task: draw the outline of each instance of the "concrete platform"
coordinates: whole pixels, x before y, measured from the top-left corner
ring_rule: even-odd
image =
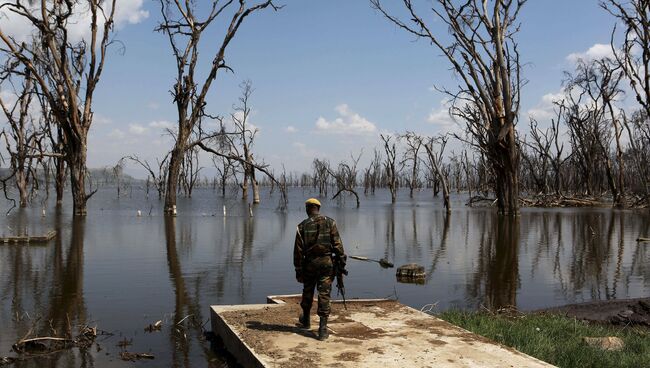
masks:
[[[437,318],[391,300],[352,300],[347,302],[348,310],[344,309],[341,302],[333,302],[330,320],[330,338],[322,343],[315,338],[318,324],[317,316],[312,315],[312,330],[303,330],[295,325],[300,311],[298,295],[268,297],[269,304],[219,306],[211,306],[212,331],[221,337],[227,350],[245,367],[435,367],[553,367],[551,365],[467,331]]]

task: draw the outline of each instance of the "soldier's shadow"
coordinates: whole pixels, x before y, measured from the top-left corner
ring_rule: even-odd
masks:
[[[288,333],[294,333],[306,337],[313,338],[317,337],[315,333],[309,330],[306,330],[302,328],[297,326],[293,326],[277,324],[271,324],[263,323],[259,321],[246,321],[246,327],[250,329],[264,331],[270,331]]]

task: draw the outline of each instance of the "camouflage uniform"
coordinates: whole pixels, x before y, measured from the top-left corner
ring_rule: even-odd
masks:
[[[294,248],[294,265],[296,269],[296,274],[302,276],[304,286],[302,296],[301,307],[307,311],[311,309],[314,295],[314,288],[318,289],[318,307],[317,314],[322,317],[327,317],[330,313],[330,297],[332,282],[334,278],[332,257],[337,256],[345,260],[343,246],[334,220],[320,214],[316,214],[303,221],[298,225]]]

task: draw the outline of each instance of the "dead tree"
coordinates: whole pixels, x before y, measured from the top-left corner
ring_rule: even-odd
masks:
[[[225,198],[226,193],[226,189],[229,179],[235,175],[235,169],[233,160],[226,158],[217,156],[213,156],[212,160],[213,164],[217,171],[218,177],[217,177],[221,191],[221,196]]]
[[[260,163],[253,161],[248,161],[242,157],[237,155],[234,155],[230,152],[221,152],[209,146],[202,140],[197,143],[197,144],[201,149],[218,157],[222,157],[237,162],[241,165],[251,165],[256,170],[266,175],[267,178],[278,186],[280,193],[280,199],[278,209],[282,211],[286,210],[288,202],[286,180],[286,173],[283,172],[282,176],[279,180],[274,176],[268,165],[264,163]]]
[[[6,183],[11,180],[18,190],[20,207],[27,207],[30,197],[30,188],[37,181],[36,162],[43,157],[43,131],[35,122],[30,109],[34,108],[32,102],[36,93],[35,85],[28,69],[16,76],[10,66],[0,74],[0,85],[11,86],[13,88],[5,88],[16,98],[12,102],[0,95],[0,107],[6,120],[7,128],[3,129],[0,134],[4,138],[5,149],[9,156],[10,164],[10,172],[6,177],[1,179],[5,195],[7,197]],[[12,77],[19,79],[14,81]]]
[[[619,86],[623,73],[611,64],[608,58],[589,62],[579,59],[574,75],[567,74],[566,87],[567,94],[576,93],[580,95],[574,105],[574,109],[583,110],[584,120],[588,125],[587,134],[591,134],[591,138],[596,145],[604,166],[608,185],[612,195],[614,205],[618,207],[625,206],[624,162],[621,142],[622,128],[618,111],[614,106],[615,101],[622,92]],[[610,156],[610,142],[613,137],[616,147],[617,174],[613,173],[615,169]],[[574,132],[578,134],[584,134],[585,132]],[[613,128],[613,136],[610,129]]]
[[[49,149],[52,154],[49,158],[51,163],[54,167],[53,174],[55,183],[56,199],[56,206],[62,206],[67,172],[66,163],[64,137],[61,127],[56,123],[52,112],[49,108],[46,100],[39,95],[41,114],[43,121],[42,126],[48,141]],[[49,178],[49,165],[47,165],[46,178]]]
[[[280,9],[269,0],[250,6],[246,0],[220,2],[219,0],[211,0],[206,17],[200,20],[196,12],[196,3],[192,1],[168,0],[159,0],[162,20],[156,30],[167,35],[176,63],[176,78],[171,92],[178,111],[178,124],[174,146],[171,150],[165,197],[165,213],[172,213],[176,203],[177,187],[182,161],[187,151],[196,146],[203,146],[213,135],[199,136],[197,140],[191,141],[192,134],[203,119],[209,117],[205,110],[207,95],[220,70],[232,70],[226,63],[226,50],[245,19],[256,11],[270,7],[275,10]],[[200,40],[205,30],[223,14],[224,18],[229,11],[233,11],[224,34],[203,81],[198,81],[196,73],[199,63]]]
[[[410,176],[408,179],[409,193],[409,197],[413,198],[414,189],[419,188],[419,167],[420,159],[419,154],[422,144],[422,140],[414,132],[408,132],[402,136],[406,143],[406,149],[404,153],[404,157],[401,163],[402,166],[410,165]]]
[[[364,171],[364,194],[368,194],[369,189],[371,194],[375,194],[376,187],[379,185],[379,181],[381,176],[382,166],[382,161],[381,152],[375,147],[373,157],[368,167]]]
[[[343,161],[339,163],[336,171],[334,171],[327,165],[327,170],[329,175],[334,178],[337,186],[337,192],[332,198],[332,200],[338,198],[341,193],[347,192],[355,196],[356,202],[356,208],[360,207],[360,200],[358,194],[355,189],[357,185],[357,179],[358,175],[357,166],[362,154],[362,152],[357,156],[351,156],[351,163]]]
[[[529,135],[532,141],[528,141],[526,136],[522,141],[522,158],[528,166],[529,171],[535,184],[535,191],[539,194],[546,194],[548,187],[548,170],[551,163],[551,158],[550,153],[553,143],[552,134],[553,132],[550,127],[543,131],[539,127],[537,120],[531,117],[529,125],[530,131]],[[528,152],[529,148],[532,152]]]
[[[397,194],[398,186],[396,162],[397,152],[396,144],[395,141],[399,139],[389,135],[380,134],[380,137],[383,142],[385,151],[386,157],[383,164],[386,177],[386,182],[391,194],[391,203],[395,203]]]
[[[110,168],[111,175],[114,182],[115,182],[117,194],[117,198],[119,199],[121,195],[122,184],[122,180],[124,173],[124,167],[125,163],[123,158],[119,160],[115,166],[111,167]]]
[[[611,43],[614,61],[621,69],[634,92],[637,101],[645,111],[646,116],[650,116],[650,0],[606,0],[600,2],[601,7],[614,16],[623,28],[623,35],[620,46],[616,45],[616,38],[617,26],[613,28]]]
[[[202,169],[199,163],[199,151],[198,147],[194,147],[194,148],[187,150],[181,164],[181,168],[179,178],[179,184],[187,198],[191,198],[193,190],[199,179],[199,174]]]
[[[135,155],[124,157],[136,163],[146,170],[148,174],[148,180],[150,179],[153,183],[158,193],[158,198],[163,199],[166,183],[167,167],[168,163],[169,153],[161,159],[156,159],[156,165],[155,170],[147,160],[142,160],[137,156]]]
[[[26,44],[18,41],[0,28],[0,38],[4,44],[3,50],[28,69],[37,83],[39,91],[45,98],[62,133],[66,160],[69,168],[74,210],[74,215],[86,215],[86,201],[95,193],[86,194],[86,157],[88,133],[93,119],[92,105],[94,93],[103,70],[113,26],[116,0],[112,0],[107,4],[105,0],[60,1],[52,3],[42,0],[36,8],[24,1],[16,0],[15,2],[1,4],[0,8],[9,11],[29,23],[40,42]],[[75,43],[69,35],[69,26],[75,22],[71,18],[82,11],[86,11],[90,14],[89,35],[86,39]]]
[[[436,175],[442,186],[444,206],[447,213],[451,212],[450,197],[450,192],[448,175],[444,171],[442,165],[442,160],[444,156],[444,151],[449,137],[445,135],[439,135],[441,136],[426,139],[428,140],[423,145],[427,154],[427,163],[430,168]]]
[[[42,0],[35,6],[30,2],[16,0],[0,4],[0,9],[9,11],[15,16],[20,17],[31,26],[31,31],[38,41],[28,44],[19,41],[0,28],[0,37],[5,52],[28,70],[38,85],[39,93],[43,95],[63,136],[65,158],[69,169],[75,215],[86,215],[86,202],[95,193],[86,194],[86,176],[87,136],[93,120],[92,106],[94,93],[101,77],[113,28],[116,0],[98,0],[62,1],[50,2]],[[75,23],[74,18],[80,12],[86,12],[90,15],[89,34],[85,40],[75,42],[69,34],[69,27]]]
[[[226,157],[213,155],[212,160],[213,164],[217,171],[219,181],[221,190],[221,194],[225,199],[227,185],[229,178],[235,178],[237,173],[236,170],[236,161]],[[234,155],[232,147],[232,143],[230,139],[228,139],[228,135],[225,129],[223,122],[220,122],[220,134],[214,138],[215,144],[219,152],[226,153],[230,155]]]
[[[628,1],[614,0],[605,0],[600,2],[601,7],[615,17],[618,23],[622,25],[623,34],[620,41],[617,40],[617,24],[612,31],[611,42],[613,61],[622,71],[634,94],[636,100],[641,106],[642,113],[636,114],[637,122],[639,117],[650,118],[650,0],[632,0]],[[643,136],[634,136],[633,134],[636,130],[630,129],[627,116],[622,116],[622,121],[630,139],[630,146],[634,155],[638,173],[642,175],[643,189],[646,199],[650,200],[648,189],[648,171],[641,169],[647,167],[647,161],[642,165],[640,160],[641,146],[639,140],[643,141]],[[619,41],[620,45],[616,46]]]
[[[521,86],[519,54],[514,37],[518,29],[516,19],[526,0],[468,0],[460,3],[450,0],[434,0],[432,6],[428,7],[439,22],[428,22],[415,7],[411,0],[401,0],[407,14],[408,22],[384,8],[382,0],[370,0],[372,5],[398,27],[418,37],[423,38],[442,52],[461,82],[458,91],[442,90],[454,100],[451,113],[465,121],[471,143],[486,155],[495,179],[494,184],[499,212],[505,214],[517,214],[519,205],[519,184],[518,179],[519,155],[515,134],[515,126],[518,118]],[[437,24],[443,26],[449,33],[448,37],[435,33],[432,27]]]
[[[239,85],[242,90],[242,94],[239,99],[239,105],[234,106],[234,112],[231,116],[234,127],[234,131],[230,134],[223,135],[230,140],[231,147],[237,155],[243,158],[247,163],[243,163],[243,177],[241,185],[243,200],[248,200],[248,193],[249,181],[253,191],[253,203],[257,205],[260,201],[259,185],[255,175],[254,160],[252,150],[255,138],[259,130],[250,124],[249,120],[251,112],[250,102],[249,101],[253,91],[251,80],[246,80]]]
[[[315,184],[318,188],[319,192],[319,196],[327,195],[328,186],[329,168],[329,163],[326,159],[320,160],[322,159],[314,158],[312,165],[314,171],[313,175],[313,179]]]

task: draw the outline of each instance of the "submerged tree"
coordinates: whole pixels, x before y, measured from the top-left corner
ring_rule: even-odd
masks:
[[[444,206],[447,213],[451,212],[449,180],[447,173],[445,173],[442,166],[442,162],[444,155],[444,151],[449,137],[445,135],[441,135],[441,136],[430,138],[423,144],[427,154],[427,162],[430,169],[436,176],[442,187]]]
[[[414,189],[416,189],[419,185],[419,166],[420,160],[419,153],[422,145],[422,141],[414,132],[408,132],[401,136],[406,141],[406,150],[404,153],[404,157],[401,163],[403,166],[410,165],[410,176],[408,179],[409,193],[409,197],[413,198]]]
[[[444,54],[461,82],[458,91],[442,90],[454,100],[451,113],[465,121],[471,143],[487,157],[495,179],[494,184],[499,212],[505,214],[516,214],[518,210],[519,183],[518,179],[519,153],[515,136],[515,127],[518,119],[521,85],[519,55],[515,38],[518,28],[515,20],[526,0],[469,0],[457,3],[451,0],[434,0],[431,9],[433,16],[449,31],[449,43],[446,37],[433,31],[436,21],[427,22],[421,12],[415,8],[411,0],[401,0],[408,22],[388,10],[381,0],[370,0],[372,5],[394,24],[417,37],[425,39]]]
[[[398,186],[396,162],[397,154],[397,150],[395,141],[398,139],[394,137],[389,135],[380,134],[380,137],[383,143],[386,156],[384,162],[384,172],[386,176],[386,182],[391,194],[391,203],[395,203],[397,194]]]
[[[25,208],[28,204],[30,193],[29,187],[35,185],[37,180],[36,167],[37,161],[43,158],[43,142],[44,138],[43,131],[36,123],[31,111],[35,107],[32,103],[37,92],[33,80],[28,69],[19,73],[11,67],[0,73],[0,87],[9,86],[13,87],[5,89],[11,91],[12,101],[0,94],[0,107],[8,127],[0,132],[5,144],[5,149],[9,156],[10,166],[10,173],[0,180],[6,197],[7,193],[6,185],[8,181],[13,181],[18,190],[19,196],[19,205]],[[18,81],[13,81],[14,73],[18,74]]]
[[[30,30],[37,42],[25,43],[4,32],[0,25],[0,39],[3,45],[2,50],[27,69],[38,86],[39,92],[47,102],[55,122],[61,131],[63,139],[63,149],[69,169],[75,215],[86,215],[86,202],[95,193],[86,194],[87,158],[87,138],[93,119],[93,97],[103,71],[113,28],[116,0],[75,0],[50,2],[45,0],[37,2],[16,1],[0,4],[0,10],[6,10],[30,24]],[[79,23],[77,17],[81,12],[89,14],[88,37],[77,41],[71,34],[71,28]]]
[[[171,92],[178,111],[178,124],[174,146],[170,153],[165,199],[165,213],[172,213],[176,205],[177,187],[182,163],[187,151],[208,141],[218,134],[204,134],[199,128],[203,119],[212,117],[205,111],[207,95],[220,70],[232,70],[226,63],[226,50],[245,19],[255,12],[269,7],[275,10],[280,9],[270,0],[264,1],[254,5],[245,0],[222,2],[218,0],[210,0],[206,16],[202,19],[198,18],[196,2],[184,1],[159,0],[161,10],[162,20],[156,30],[167,35],[176,63],[176,78]],[[206,76],[200,82],[196,72],[199,65],[199,52],[202,47],[200,42],[204,31],[221,16],[227,17],[228,12],[232,13],[227,24],[227,28],[210,64]],[[197,134],[196,139],[192,140],[193,133]]]

